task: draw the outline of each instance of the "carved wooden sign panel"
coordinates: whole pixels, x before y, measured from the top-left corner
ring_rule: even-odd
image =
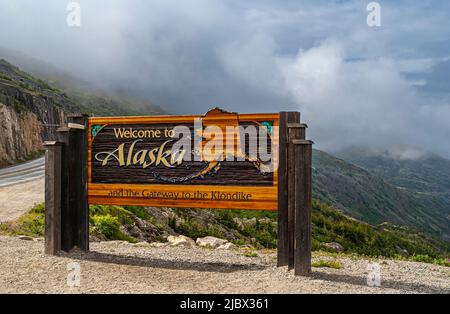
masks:
[[[276,210],[278,206],[277,199],[278,134],[279,114],[244,114],[230,113],[216,108],[204,115],[123,117],[89,118],[88,153],[88,200],[90,204],[105,204],[176,207]]]

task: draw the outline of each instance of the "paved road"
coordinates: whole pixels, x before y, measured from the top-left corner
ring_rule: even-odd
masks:
[[[0,170],[0,188],[36,180],[43,178],[45,174],[45,157],[40,157],[40,158],[24,163],[5,168]]]

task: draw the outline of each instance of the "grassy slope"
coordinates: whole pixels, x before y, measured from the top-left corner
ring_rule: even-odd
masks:
[[[372,175],[367,171],[323,152],[315,150],[313,155],[314,197],[326,203],[341,209],[350,215],[373,224],[388,222],[409,226],[444,239],[450,237],[450,228],[448,219],[444,213],[448,210],[448,205],[439,199],[418,193],[401,189],[387,183],[382,178]]]
[[[195,238],[210,235],[228,239],[239,245],[251,245],[258,248],[276,248],[276,213],[271,212],[218,210],[214,211],[204,210],[169,210],[172,216],[166,224],[162,222],[154,215],[155,211],[140,207],[100,206],[91,206],[90,219],[91,226],[90,230],[91,235],[104,239],[138,242],[139,240],[126,231],[138,227],[145,233],[150,234],[146,241],[161,241],[165,232],[182,234]],[[368,256],[381,256],[397,258],[405,258],[448,265],[447,259],[450,255],[450,249],[448,245],[412,231],[408,228],[387,224],[373,226],[348,217],[332,207],[314,200],[313,209],[313,250],[327,250],[323,243],[334,242],[341,243],[345,249],[344,253],[349,253]],[[6,234],[23,234],[33,236],[42,236],[44,227],[43,205],[38,205],[27,214],[13,222],[0,224],[0,232]],[[242,228],[238,226],[236,218],[240,221],[247,221]],[[144,227],[142,221],[147,222]]]

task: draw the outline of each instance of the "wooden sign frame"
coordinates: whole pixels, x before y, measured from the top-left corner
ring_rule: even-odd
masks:
[[[91,118],[79,115],[69,116],[65,125],[58,129],[58,138],[45,142],[46,152],[45,197],[45,254],[56,255],[61,251],[69,252],[75,247],[85,251],[89,251],[89,204],[107,204],[173,207],[244,209],[253,210],[278,210],[278,234],[277,265],[295,269],[295,275],[309,276],[311,272],[311,233],[312,187],[312,141],[305,140],[306,125],[300,122],[300,112],[281,112],[277,114],[235,114],[240,122],[267,120],[273,121],[278,130],[274,142],[275,170],[271,186],[267,186],[199,185],[166,185],[146,184],[152,189],[161,191],[169,187],[191,191],[198,190],[208,191],[212,188],[219,188],[224,191],[235,191],[237,187],[242,191],[253,193],[256,197],[251,201],[229,201],[212,204],[210,200],[188,199],[181,201],[162,199],[119,198],[107,197],[107,191],[119,184],[94,182],[92,170],[92,129],[93,125],[126,124],[185,123],[189,123],[196,118],[209,118],[212,122],[227,125],[231,114],[215,107],[206,115],[126,117],[99,117]],[[120,188],[142,191],[142,184],[120,184]]]

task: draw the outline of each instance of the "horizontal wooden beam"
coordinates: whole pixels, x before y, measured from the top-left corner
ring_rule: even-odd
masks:
[[[71,123],[69,122],[67,126],[68,128],[72,129],[76,129],[85,130],[86,128],[85,126],[77,123]]]
[[[292,144],[297,145],[310,145],[314,144],[314,142],[310,140],[297,139],[293,139],[291,142]]]
[[[307,124],[301,123],[288,123],[287,127],[290,128],[308,128]]]

